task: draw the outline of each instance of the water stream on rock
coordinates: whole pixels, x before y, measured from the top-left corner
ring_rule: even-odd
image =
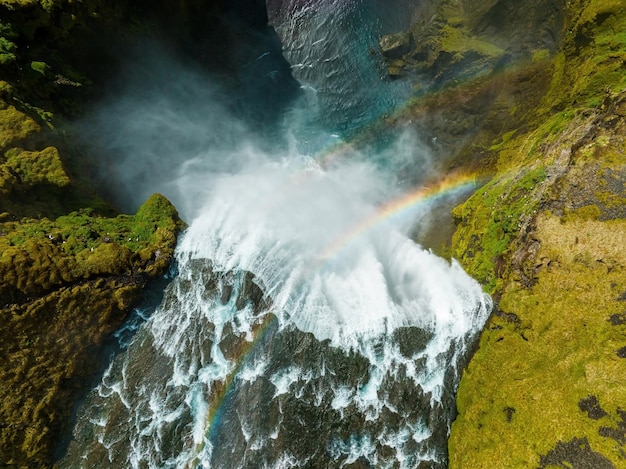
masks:
[[[343,9],[331,2],[286,2],[280,6],[291,23],[276,26],[296,75],[304,89],[326,88],[313,96],[317,105],[310,108],[311,96],[287,113],[286,137],[275,145],[256,145],[237,124],[228,139],[180,160],[180,170],[171,177],[184,183],[155,187],[177,201],[191,221],[176,250],[176,276],[165,292],[163,302],[138,331],[130,345],[111,362],[102,379],[79,410],[73,439],[59,467],[206,468],[370,467],[383,468],[446,467],[446,438],[454,415],[454,394],[469,348],[490,312],[491,300],[456,262],[449,263],[414,242],[409,236],[416,223],[426,223],[432,200],[468,189],[468,182],[461,177],[430,190],[402,186],[397,164],[412,160],[416,172],[428,173],[428,158],[415,135],[400,132],[375,150],[356,150],[342,137],[396,106],[403,86],[385,81],[370,51],[374,35],[358,6],[367,2],[346,2]],[[323,58],[331,45],[344,38],[344,54],[360,57],[354,67],[367,71],[344,79],[347,63],[336,56]],[[191,128],[205,125],[210,135],[211,118],[198,112]],[[220,113],[219,132],[226,132],[225,113]],[[186,132],[186,149],[198,146]],[[357,21],[362,29],[345,28]],[[294,27],[306,16],[305,27]],[[171,126],[182,125],[174,115]]]

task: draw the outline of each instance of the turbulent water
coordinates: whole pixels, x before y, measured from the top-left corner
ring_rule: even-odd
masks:
[[[454,415],[454,395],[468,347],[490,313],[491,301],[456,262],[449,263],[417,245],[408,235],[416,223],[426,222],[429,205],[424,200],[403,211],[380,211],[407,190],[400,185],[394,160],[402,152],[419,166],[428,161],[417,141],[402,134],[382,154],[364,154],[323,131],[317,134],[336,145],[332,151],[311,152],[297,136],[315,134],[311,129],[291,125],[292,144],[264,152],[255,143],[227,137],[220,146],[180,160],[181,191],[170,196],[181,199],[191,222],[176,251],[176,274],[158,308],[137,333],[130,345],[113,360],[103,377],[79,411],[73,439],[60,467],[200,467],[204,468],[373,467],[446,467],[446,438]],[[320,64],[339,31],[356,16],[354,8],[317,9],[300,30],[294,26],[316,6],[308,1],[305,10],[291,11],[289,33],[281,31],[287,56],[304,88],[326,83],[327,91],[312,115],[305,115],[299,126],[319,121],[319,110],[331,108],[338,129],[358,115],[367,120],[397,104],[398,87],[383,84],[376,63],[359,63],[377,77],[377,96],[362,93],[353,79],[347,88],[334,79],[348,74],[344,61],[329,57],[330,68]],[[372,57],[362,44],[371,44],[371,28],[355,42],[344,42],[355,55]],[[186,193],[190,180],[195,186]]]

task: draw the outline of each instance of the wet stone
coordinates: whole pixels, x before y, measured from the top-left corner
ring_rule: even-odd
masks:
[[[434,336],[432,332],[414,327],[403,327],[395,330],[393,334],[394,343],[398,344],[401,354],[407,358],[411,358],[425,349],[427,345]]]
[[[408,33],[402,32],[399,33],[383,36],[380,41],[380,46],[384,57],[390,59],[398,59],[411,51],[414,46],[412,36]]]
[[[255,312],[259,312],[268,308],[269,306],[265,300],[263,291],[257,283],[254,275],[250,272],[246,272],[236,301],[236,306],[239,310],[244,309],[247,304],[251,303]]]
[[[618,325],[622,325],[626,324],[626,312],[622,313],[619,313],[611,315],[609,319],[612,325],[616,326]]]
[[[587,412],[589,418],[596,420],[600,419],[608,415],[601,407],[599,402],[596,396],[591,395],[587,397],[580,400],[578,404],[581,411]]]
[[[539,469],[546,469],[553,466],[560,467],[568,467],[572,469],[615,469],[615,466],[605,457],[601,454],[592,450],[586,437],[584,438],[575,438],[568,442],[558,442],[553,450],[549,451],[545,456],[541,456]]]
[[[354,463],[348,464],[344,466],[343,467],[347,469],[370,469],[372,466],[369,465],[366,459],[362,458],[358,458]]]
[[[230,301],[233,290],[233,289],[232,285],[224,285],[222,288],[220,302],[224,305],[228,303]]]

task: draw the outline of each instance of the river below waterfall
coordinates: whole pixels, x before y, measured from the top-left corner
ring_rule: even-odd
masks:
[[[154,87],[159,98],[123,101],[133,124],[105,131],[116,134],[116,153],[125,157],[110,162],[120,173],[148,147],[153,167],[161,151],[167,151],[167,170],[129,172],[128,191],[161,191],[174,201],[190,224],[177,246],[174,276],[159,306],[111,362],[101,380],[78,409],[73,438],[58,467],[173,468],[328,468],[341,467],[404,468],[447,467],[447,436],[455,413],[455,392],[469,349],[491,311],[491,300],[455,261],[447,262],[411,239],[418,225],[427,223],[434,201],[472,189],[471,180],[440,177],[441,183],[425,188],[405,185],[402,172],[409,164],[412,172],[432,180],[435,176],[428,153],[415,132],[401,129],[380,137],[382,143],[358,148],[349,140],[368,124],[397,107],[406,96],[406,85],[387,80],[376,53],[379,8],[365,8],[369,2],[284,2],[273,18],[287,58],[304,93],[283,112],[278,137],[251,136],[245,125],[216,102],[195,73],[179,73],[166,79],[178,84]]]

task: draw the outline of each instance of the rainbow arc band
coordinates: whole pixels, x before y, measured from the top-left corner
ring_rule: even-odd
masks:
[[[229,360],[237,364],[224,380],[213,383],[209,399],[209,408],[206,420],[205,431],[206,438],[203,442],[196,445],[194,454],[199,455],[205,447],[205,440],[211,440],[213,433],[223,414],[231,391],[234,387],[237,376],[247,362],[247,358],[262,344],[265,343],[265,338],[269,338],[271,331],[276,332],[278,325],[278,319],[273,313],[266,313],[260,319],[260,321],[252,326],[252,332],[253,340],[249,341],[242,339],[239,346],[233,353]],[[186,468],[196,468],[200,462],[196,457],[187,463]]]
[[[324,262],[335,257],[352,243],[384,222],[393,218],[401,216],[419,206],[442,197],[457,194],[478,186],[478,177],[474,174],[468,174],[461,172],[457,172],[447,175],[441,179],[430,182],[383,205],[371,215],[365,218],[345,232],[322,251],[318,257],[320,263]]]

